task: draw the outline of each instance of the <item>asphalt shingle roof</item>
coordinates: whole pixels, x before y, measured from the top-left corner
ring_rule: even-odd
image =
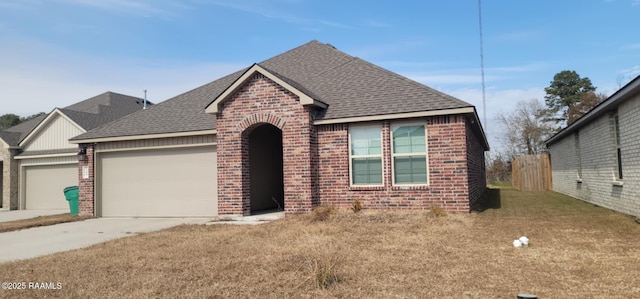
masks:
[[[143,105],[143,99],[111,92],[104,93],[72,105],[58,109],[64,114],[83,128],[88,131],[100,126],[118,119],[126,115],[142,109]],[[0,132],[0,137],[11,146],[16,146],[30,134],[48,115],[43,115],[4,130]],[[149,102],[148,105],[153,105]]]
[[[333,46],[316,41],[315,40],[259,63],[260,66],[317,100],[330,106],[319,115],[319,119],[336,119],[350,117],[368,116],[470,107],[473,105],[419,83],[337,50]],[[137,112],[74,138],[73,140],[93,139],[113,137],[209,130],[215,129],[215,115],[207,114],[204,109],[219,95],[242,75],[246,68],[158,104],[146,110]]]

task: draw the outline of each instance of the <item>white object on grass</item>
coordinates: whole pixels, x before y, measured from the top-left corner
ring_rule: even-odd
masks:
[[[519,238],[519,240],[522,244],[522,245],[526,247],[526,245],[527,247],[529,243],[529,239],[525,236],[523,236]]]

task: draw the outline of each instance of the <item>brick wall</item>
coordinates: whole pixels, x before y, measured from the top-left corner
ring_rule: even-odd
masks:
[[[2,148],[0,152],[2,156],[2,205],[2,209],[8,209],[15,210],[19,208],[18,185],[18,162],[13,158],[18,150]]]
[[[604,115],[579,128],[579,144],[576,146],[576,134],[569,134],[557,142],[549,146],[551,159],[553,186],[554,191],[568,195],[598,205],[624,213],[640,217],[640,133],[637,129],[637,125],[640,121],[640,94],[634,98],[621,104],[618,109],[622,157],[623,175],[622,186],[615,185],[616,161],[612,126],[608,115]],[[582,182],[578,182],[578,164],[582,169]]]
[[[302,106],[297,96],[260,74],[256,74],[238,91],[222,104],[221,111],[217,114],[218,192],[218,211],[220,215],[239,214],[250,215],[249,160],[249,150],[248,135],[256,127],[265,124],[270,124],[282,130],[284,182],[284,200],[286,213],[297,213],[310,211],[317,200],[317,193],[313,187],[315,169],[312,144],[315,137],[315,128],[311,123],[311,108]]]
[[[95,216],[94,212],[95,204],[95,189],[94,162],[95,156],[94,145],[90,144],[81,144],[80,147],[85,146],[87,147],[86,155],[86,159],[80,159],[78,163],[79,200],[79,215],[83,216],[86,215]],[[89,177],[85,179],[82,174],[82,170],[84,166],[88,166],[89,170]]]
[[[344,208],[351,207],[354,199],[358,199],[365,208],[378,209],[426,209],[432,206],[439,206],[451,211],[469,211],[469,182],[467,160],[467,126],[466,119],[461,116],[447,116],[426,118],[427,130],[429,169],[429,186],[409,187],[392,185],[391,172],[390,141],[389,137],[391,121],[381,121],[383,137],[383,173],[384,183],[382,187],[351,187],[349,181],[348,125],[344,124],[336,125],[324,125],[318,127],[319,176],[319,194],[321,202]],[[472,170],[476,171],[481,167],[473,166]],[[473,151],[476,159],[477,151]]]
[[[484,149],[482,144],[472,130],[470,125],[466,125],[466,141],[468,177],[469,195],[469,200],[471,207],[479,199],[486,188],[486,171]]]

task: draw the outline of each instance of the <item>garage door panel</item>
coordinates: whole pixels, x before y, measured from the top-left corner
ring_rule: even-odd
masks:
[[[216,154],[214,145],[197,147],[155,150],[147,150],[105,153],[99,154],[101,178],[100,195],[102,216],[107,217],[113,216],[156,217],[192,217],[215,216],[217,212],[217,185]]]
[[[63,164],[59,165],[50,165],[24,166],[25,175],[24,173],[25,184],[24,188],[25,196],[25,209],[68,209],[68,203],[65,198],[63,191],[65,187],[74,186],[78,185],[78,169],[77,164]]]

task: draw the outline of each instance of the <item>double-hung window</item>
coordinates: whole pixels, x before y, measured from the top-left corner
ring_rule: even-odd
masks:
[[[427,159],[426,132],[426,126],[423,124],[399,124],[391,126],[391,147],[392,157],[393,179],[394,185],[426,185],[428,182]]]
[[[368,126],[366,127],[351,127],[349,130],[350,147],[351,185],[357,186],[362,185],[368,185],[379,186],[383,184],[383,166],[382,133],[381,126]]]

